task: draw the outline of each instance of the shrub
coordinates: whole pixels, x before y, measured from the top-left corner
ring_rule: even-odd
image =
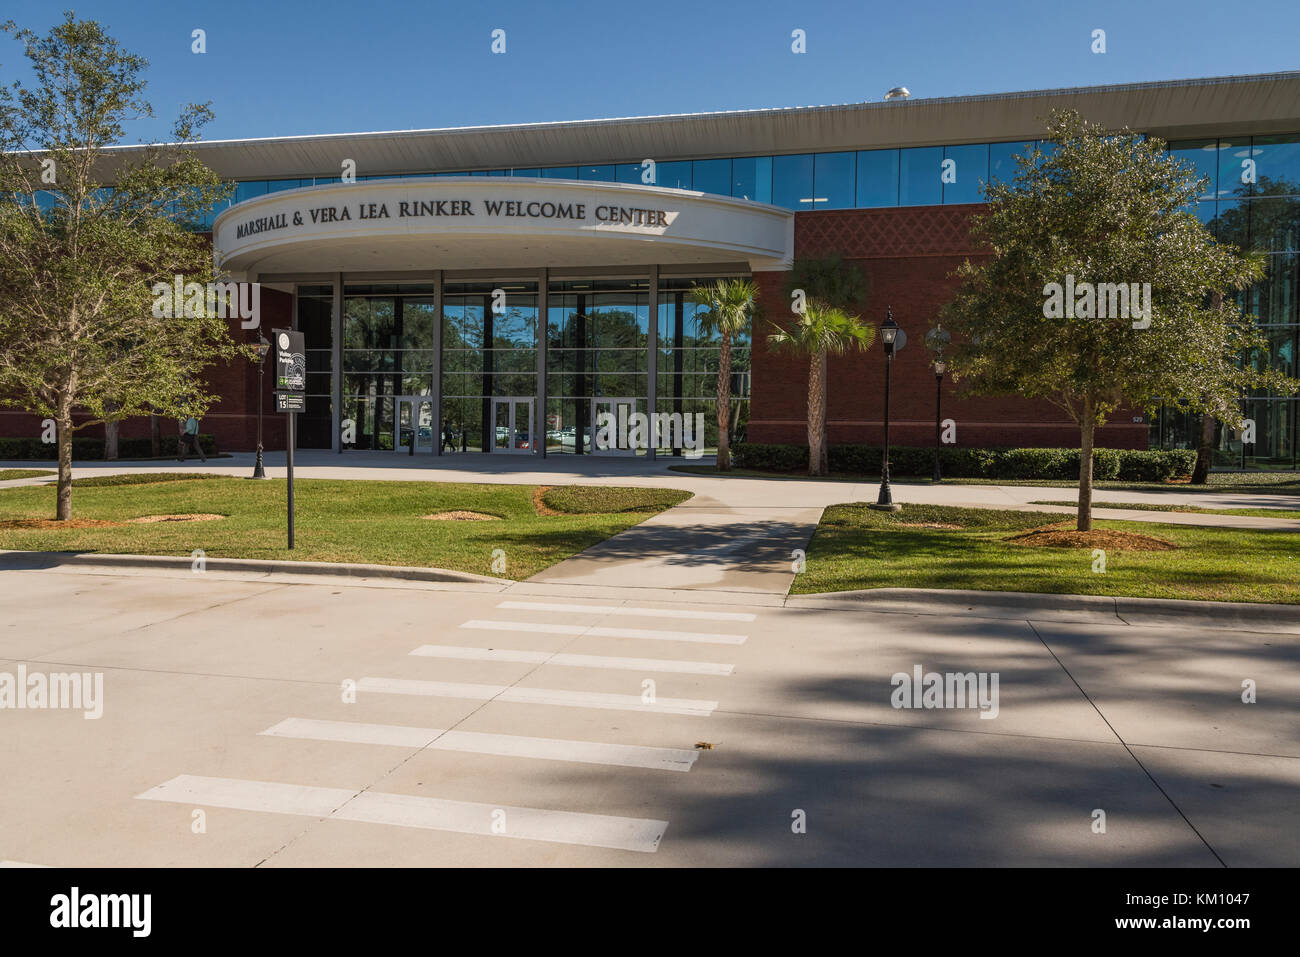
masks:
[[[1079,450],[1056,448],[993,449],[944,447],[940,449],[941,470],[945,476],[956,478],[1076,480],[1079,473]],[[1094,480],[1163,481],[1189,473],[1195,462],[1194,450],[1117,450],[1100,448],[1094,450]],[[739,443],[732,448],[735,467],[778,472],[805,471],[809,454],[806,446],[775,444]],[[827,452],[831,472],[874,475],[881,471],[882,449],[864,445],[831,445]],[[891,449],[891,476],[929,476],[933,472],[934,448],[896,447]]]
[[[42,442],[39,437],[0,438],[0,460],[44,460],[57,461],[57,444]],[[104,460],[104,444],[103,438],[78,437],[74,436],[72,440],[73,460]],[[118,444],[119,459],[148,458],[152,456],[152,444],[149,438],[120,438]],[[178,437],[174,434],[161,436],[160,450],[163,457],[177,456]],[[199,441],[205,455],[215,455],[217,451],[215,439],[211,434],[199,434]]]

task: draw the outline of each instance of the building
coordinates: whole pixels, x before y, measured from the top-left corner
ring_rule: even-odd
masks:
[[[865,317],[878,325],[888,305],[910,340],[894,363],[891,439],[899,445],[933,444],[935,387],[922,337],[954,287],[950,274],[965,257],[977,256],[966,227],[981,203],[980,181],[1008,175],[1023,144],[1041,135],[1051,109],[1072,107],[1094,122],[1156,134],[1210,179],[1196,212],[1221,237],[1268,254],[1268,276],[1240,300],[1267,328],[1274,363],[1295,376],[1300,327],[1300,72],[935,99],[895,99],[827,106],[448,129],[207,142],[195,150],[204,163],[238,184],[232,203],[209,220],[216,256],[234,278],[261,283],[261,328],[293,325],[305,333],[308,353],[308,410],[299,418],[299,447],[337,450],[402,448],[413,434],[417,452],[440,454],[442,422],[452,431],[455,449],[532,454],[590,454],[596,415],[621,410],[702,413],[711,431],[718,343],[698,334],[687,289],[702,278],[753,276],[768,315],[789,314],[785,274],[795,258],[838,254],[863,269],[871,290]],[[748,441],[804,443],[805,368],[766,350],[761,322],[734,355],[733,424]],[[959,399],[945,386],[944,409],[964,446],[1074,446],[1077,428],[1053,406],[1016,397]],[[878,349],[830,362],[828,430],[831,443],[880,443],[884,362]],[[1256,444],[1244,447],[1230,429],[1218,438],[1219,464],[1296,464],[1297,399],[1262,395],[1242,397],[1257,426]],[[204,422],[225,449],[250,449],[254,443],[257,373],[245,366],[215,371],[214,390],[224,397]],[[1128,409],[1100,431],[1099,446],[1194,447],[1197,422],[1170,407],[1150,421]],[[278,448],[280,417],[271,415],[267,447]],[[1255,164],[1255,182],[1242,183],[1243,160]],[[257,335],[231,324],[236,339]]]

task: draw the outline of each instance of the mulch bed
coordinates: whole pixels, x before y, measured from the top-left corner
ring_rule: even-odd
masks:
[[[533,505],[537,514],[543,516],[556,516],[564,514],[547,506],[543,500],[544,494],[552,488],[548,486],[540,486],[535,489],[532,497]]]
[[[209,513],[188,513],[184,514],[150,515],[127,520],[132,524],[146,524],[180,522],[198,522],[220,520],[225,519],[224,515]]]
[[[427,520],[450,521],[472,521],[501,520],[500,516],[464,510],[454,510],[424,515],[420,518]]]
[[[44,519],[14,519],[0,521],[0,529],[46,530],[81,529],[119,526],[123,523],[103,520],[85,519],[72,519],[63,521]]]
[[[1026,546],[1041,547],[1151,551],[1176,550],[1179,546],[1169,541],[1152,536],[1110,529],[1094,529],[1087,532],[1060,528],[1058,524],[1022,533],[1005,539],[1009,544]]]

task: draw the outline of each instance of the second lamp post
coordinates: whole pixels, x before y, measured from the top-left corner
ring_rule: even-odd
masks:
[[[881,337],[886,357],[886,371],[884,421],[884,438],[882,454],[882,479],[877,502],[869,506],[874,509],[890,511],[898,511],[901,507],[893,502],[890,486],[889,451],[890,395],[891,371],[895,345],[900,329],[892,317],[892,310],[887,307],[887,318],[881,327]]]

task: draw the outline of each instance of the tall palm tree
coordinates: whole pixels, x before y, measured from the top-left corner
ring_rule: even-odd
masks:
[[[717,470],[729,471],[731,467],[729,445],[731,390],[731,351],[733,337],[744,333],[749,327],[757,294],[757,286],[751,281],[742,279],[720,280],[704,285],[693,285],[689,292],[691,302],[705,308],[695,316],[700,334],[712,337],[716,334],[720,340],[719,363],[716,391],[716,411],[718,431]]]
[[[814,476],[827,474],[828,458],[826,438],[826,409],[827,357],[869,347],[874,340],[876,328],[862,322],[860,318],[817,299],[809,299],[803,314],[787,329],[772,323],[773,332],[768,337],[769,348],[809,360],[807,404],[807,431],[809,447],[809,474]]]

